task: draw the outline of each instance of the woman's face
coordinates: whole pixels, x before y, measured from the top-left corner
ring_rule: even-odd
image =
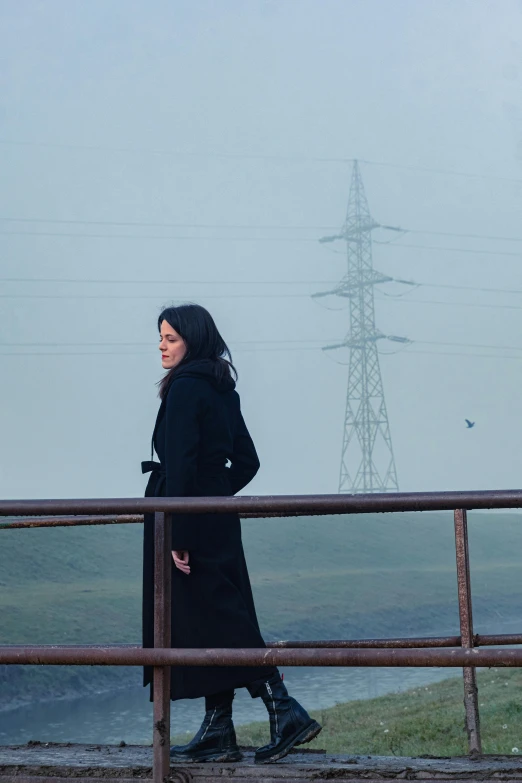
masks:
[[[183,359],[187,352],[186,344],[179,334],[174,330],[165,319],[161,322],[159,348],[161,352],[162,367],[169,370],[177,366]]]

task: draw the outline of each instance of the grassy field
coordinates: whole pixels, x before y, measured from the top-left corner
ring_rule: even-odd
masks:
[[[307,748],[321,748],[332,753],[410,756],[428,755],[439,756],[458,756],[467,754],[467,739],[464,726],[463,687],[461,678],[453,678],[432,685],[370,700],[348,702],[312,714],[323,726],[323,732]],[[479,695],[483,752],[491,754],[522,754],[522,669],[506,670],[491,669],[479,672]],[[268,724],[264,722],[237,727],[238,740],[241,745],[260,746],[268,740]]]
[[[266,638],[346,638],[443,633],[458,633],[458,621],[452,515],[448,513],[407,514],[253,520],[243,522],[245,546],[261,625]],[[141,525],[84,528],[0,531],[0,643],[92,643],[139,642],[141,617]],[[519,615],[522,584],[519,556],[522,546],[522,518],[513,514],[471,515],[470,520],[470,542],[476,631],[487,632],[492,623]],[[54,696],[127,682],[139,678],[139,671],[79,668],[0,667],[0,694],[4,701],[39,686],[43,696]]]

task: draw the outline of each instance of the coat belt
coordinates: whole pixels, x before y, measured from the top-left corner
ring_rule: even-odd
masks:
[[[142,473],[144,474],[153,472],[158,473],[161,477],[166,477],[166,473],[165,469],[160,462],[152,461],[143,461],[141,464]],[[208,469],[203,472],[206,477],[221,477],[227,475],[227,468],[223,466],[224,467],[216,467],[213,469]]]
[[[153,472],[159,473],[160,475],[165,476],[166,474],[164,469],[160,462],[153,461],[143,461],[141,464],[142,473],[144,474],[148,473]]]

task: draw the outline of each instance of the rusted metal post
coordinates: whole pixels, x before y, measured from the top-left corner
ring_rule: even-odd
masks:
[[[456,556],[459,610],[461,638],[461,645],[463,649],[471,649],[474,645],[469,551],[468,540],[467,511],[463,509],[456,509],[454,513]],[[470,754],[482,754],[476,668],[466,666],[463,670],[464,690],[465,722],[468,737],[468,745]]]
[[[158,648],[171,648],[171,516],[157,511],[154,516],[154,646]],[[169,756],[170,744],[170,666],[155,666],[153,672],[153,783],[163,783],[169,774],[170,760]]]

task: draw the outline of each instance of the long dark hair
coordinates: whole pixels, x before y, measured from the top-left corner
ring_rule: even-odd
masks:
[[[211,315],[206,309],[197,304],[190,303],[178,306],[174,306],[163,309],[158,318],[158,330],[161,330],[161,325],[164,320],[177,332],[184,341],[187,349],[186,355],[180,363],[168,371],[158,383],[160,399],[166,396],[170,383],[177,371],[184,367],[190,362],[197,360],[210,360],[213,364],[213,372],[218,382],[226,378],[237,379],[237,372],[233,364],[230,350],[221,336]]]

